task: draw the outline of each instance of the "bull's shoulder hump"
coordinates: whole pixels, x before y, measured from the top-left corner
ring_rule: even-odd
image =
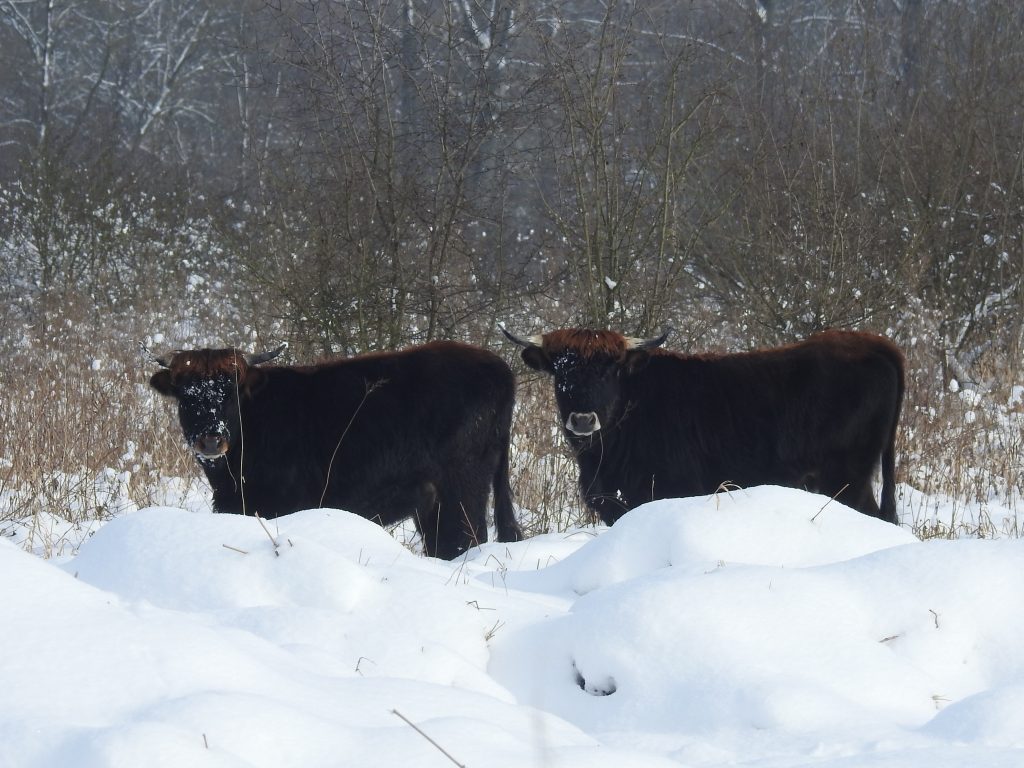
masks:
[[[467,366],[489,368],[511,373],[511,369],[502,357],[484,348],[456,341],[439,340],[394,351],[375,351],[344,357],[326,359],[313,364],[294,366],[265,366],[262,370],[278,376],[346,375],[376,370],[412,370],[429,367],[443,368],[447,366],[459,368]]]

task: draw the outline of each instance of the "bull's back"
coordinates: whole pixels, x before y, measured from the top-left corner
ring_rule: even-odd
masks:
[[[446,466],[474,464],[485,449],[498,456],[500,440],[507,442],[514,392],[514,377],[506,362],[486,350],[452,342],[438,342],[402,351],[364,355],[315,366],[264,368],[265,382],[243,406],[245,474],[250,495],[278,513],[322,504],[355,508],[379,499],[385,507],[387,491],[406,495],[415,486],[436,485]]]
[[[903,393],[903,355],[893,343],[881,337],[857,332],[829,331],[785,347],[734,354],[689,356],[665,351],[653,354],[647,367],[635,378],[629,399],[632,412],[615,438],[626,444],[620,451],[606,438],[603,471],[612,485],[630,482],[644,498],[630,499],[630,507],[656,497],[709,493],[726,481],[742,485],[772,483],[802,487],[823,473],[822,464],[839,455],[860,454],[859,464],[874,464],[891,443]]]
[[[439,342],[404,351],[359,356],[319,366],[267,369],[267,385],[254,397],[252,418],[247,419],[247,432],[261,434],[260,445],[282,462],[318,467],[330,456],[354,473],[378,463],[414,465],[429,462],[433,453],[457,434],[476,429],[478,424],[495,420],[500,412],[511,414],[515,383],[511,370],[500,358],[486,351],[451,342]]]

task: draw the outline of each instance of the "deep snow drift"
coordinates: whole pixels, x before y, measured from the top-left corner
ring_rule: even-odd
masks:
[[[918,541],[907,531],[870,519],[822,497],[768,486],[697,499],[658,501],[629,513],[611,529],[589,529],[485,547],[453,564],[414,556],[377,526],[343,512],[317,509],[270,522],[152,507],[105,524],[72,559],[58,566],[1,541],[0,766],[454,766],[772,766],[1019,766],[1024,764],[1024,541]]]

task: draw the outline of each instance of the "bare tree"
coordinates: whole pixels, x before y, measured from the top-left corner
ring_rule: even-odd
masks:
[[[264,182],[292,197],[297,208],[286,224],[264,219],[263,226],[302,232],[292,252],[314,280],[296,294],[292,267],[273,254],[252,254],[256,270],[281,286],[278,311],[294,324],[317,329],[321,347],[350,349],[389,348],[411,340],[464,334],[466,325],[493,321],[493,313],[481,312],[496,300],[495,285],[500,285],[501,255],[485,247],[494,240],[495,202],[502,200],[503,171],[497,158],[504,149],[505,109],[509,89],[501,82],[505,46],[516,29],[514,8],[497,2],[488,11],[455,3],[380,3],[368,1],[344,5],[315,2],[276,4],[270,10],[281,40],[270,53],[272,67],[283,74],[287,93],[279,119],[293,139],[264,170]],[[264,270],[264,259],[280,269]]]
[[[571,278],[570,289],[580,323],[602,327],[612,325],[647,332],[674,316],[673,307],[682,301],[690,258],[703,230],[722,212],[710,196],[696,188],[715,181],[703,161],[711,142],[717,140],[721,82],[698,75],[713,53],[684,29],[668,33],[672,10],[666,7],[611,3],[599,17],[561,17],[547,20],[548,31],[539,28],[555,111],[546,125],[545,161],[554,170],[553,178],[539,180],[547,213],[560,237]]]

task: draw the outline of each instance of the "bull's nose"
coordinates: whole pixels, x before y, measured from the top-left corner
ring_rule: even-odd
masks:
[[[204,457],[213,458],[224,455],[228,450],[228,441],[224,436],[216,434],[207,434],[199,437],[195,442],[193,446],[194,451],[199,455]]]
[[[569,416],[566,422],[566,429],[574,434],[581,436],[586,436],[598,431],[601,427],[599,419],[596,413],[592,412],[581,413],[579,412],[573,412]]]

